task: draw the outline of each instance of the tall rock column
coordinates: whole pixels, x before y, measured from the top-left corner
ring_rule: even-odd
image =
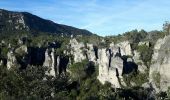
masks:
[[[121,77],[123,69],[123,60],[119,57],[118,57],[113,54],[117,54],[118,53],[113,53],[114,50],[110,49],[99,49],[98,51],[99,55],[98,53],[99,57],[98,61],[99,67],[99,73],[98,78],[103,85],[106,81],[111,83],[113,87],[118,88],[120,88],[120,84],[122,77]]]
[[[17,60],[15,56],[13,51],[12,50],[8,52],[7,55],[7,69],[11,69],[13,67],[17,67],[18,63],[17,64]]]
[[[152,57],[152,63],[150,67],[149,76],[149,80],[150,82],[156,90],[157,92],[162,91],[167,91],[168,87],[170,87],[170,75],[169,71],[170,67],[170,43],[169,45],[170,41],[170,34],[169,36],[165,36],[163,39],[159,39],[156,43],[154,47],[154,53]]]
[[[85,59],[86,59],[86,57],[84,53],[84,47],[85,47],[83,43],[77,43],[79,42],[75,39],[71,39],[69,45],[70,45],[71,53],[74,57],[74,62],[80,62]]]
[[[54,50],[53,48],[51,52],[49,55],[49,50],[47,49],[45,53],[45,60],[43,66],[45,66],[49,68],[49,70],[46,74],[50,75],[55,77],[56,76],[55,73],[55,55]]]

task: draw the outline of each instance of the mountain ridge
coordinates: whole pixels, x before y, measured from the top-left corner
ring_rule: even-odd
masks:
[[[32,14],[28,12],[20,12],[10,11],[2,9],[0,9],[0,33],[7,33],[4,31],[10,31],[14,32],[12,31],[16,30],[18,31],[23,30],[21,31],[26,30],[28,33],[28,31],[32,33],[39,33],[41,32],[46,33],[50,33],[59,35],[63,34],[68,35],[92,35],[93,33],[87,30],[83,29],[75,28],[75,27],[62,24],[59,24],[47,19],[42,18],[36,15]]]

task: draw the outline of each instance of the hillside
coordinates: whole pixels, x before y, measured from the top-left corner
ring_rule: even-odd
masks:
[[[144,30],[134,30],[113,36],[100,37],[83,30],[64,25],[57,24],[51,21],[43,19],[26,12],[13,12],[1,10],[1,18],[0,55],[0,100],[40,100],[114,100],[159,100],[170,99],[170,77],[169,73],[170,65],[170,23],[164,24],[163,29],[164,30],[158,31],[157,30],[148,32]],[[1,35],[8,35],[5,38]],[[64,35],[60,35],[62,31]],[[73,33],[74,36],[69,36]]]
[[[56,23],[55,23],[52,21],[44,19],[30,13],[26,12],[19,12],[9,11],[1,9],[0,10],[0,34],[10,33],[11,34],[18,33],[22,33],[22,32],[35,34],[42,33],[54,34],[59,35],[63,34],[68,35],[92,35],[92,33],[88,31],[83,29],[79,29],[74,27],[69,26]]]

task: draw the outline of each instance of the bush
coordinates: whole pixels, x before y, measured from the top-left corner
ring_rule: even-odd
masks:
[[[137,47],[137,50],[140,54],[140,58],[144,63],[148,68],[150,66],[152,57],[153,51],[152,47],[150,47],[146,45],[141,45]]]
[[[152,75],[154,82],[156,86],[156,87],[160,88],[160,80],[161,76],[159,72],[153,72]]]

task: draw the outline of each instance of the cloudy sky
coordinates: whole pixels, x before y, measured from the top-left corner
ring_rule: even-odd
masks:
[[[99,35],[105,36],[108,35],[112,35],[121,34],[121,33],[135,29],[144,29],[148,31],[153,30],[161,30],[162,28],[162,24],[166,21],[170,21],[170,0],[0,0],[0,8],[3,9],[11,10],[16,11],[27,11],[34,14],[46,19],[49,19],[57,23],[64,24],[88,30]]]

